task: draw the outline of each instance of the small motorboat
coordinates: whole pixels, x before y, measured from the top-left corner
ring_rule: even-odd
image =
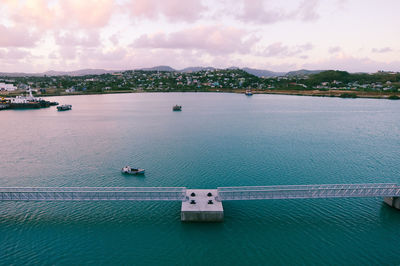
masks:
[[[136,175],[143,174],[145,173],[145,169],[133,168],[130,167],[130,166],[126,166],[122,168],[121,172],[125,174],[129,174]]]
[[[182,106],[178,105],[174,105],[176,106],[173,106],[172,110],[173,108],[173,111],[181,111],[182,110]]]
[[[60,105],[62,106],[57,106],[57,110],[59,111],[63,111],[70,110],[72,109],[72,105]]]
[[[254,94],[250,91],[252,90],[246,90],[245,95],[250,96],[252,96]]]

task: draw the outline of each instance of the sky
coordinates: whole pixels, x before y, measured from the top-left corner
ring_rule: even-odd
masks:
[[[234,66],[255,68],[283,72],[301,69],[332,69],[353,72],[400,71],[400,0],[186,0],[0,0],[0,72],[26,72],[33,73],[51,70],[68,71],[89,68],[99,68],[111,70],[123,70],[166,65],[179,69],[192,66],[208,66],[223,68]]]

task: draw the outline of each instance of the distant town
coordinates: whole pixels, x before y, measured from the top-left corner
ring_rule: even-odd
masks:
[[[201,68],[190,71],[177,71],[168,68],[154,69],[120,71],[98,74],[89,74],[85,73],[72,75],[55,73],[50,74],[36,75],[23,74],[15,76],[4,74],[0,78],[0,95],[4,97],[10,97],[22,94],[28,89],[32,90],[33,94],[40,96],[112,93],[135,92],[240,92],[251,90],[255,93],[270,93],[308,95],[315,96],[360,97],[387,98],[397,99],[400,95],[400,72],[378,72],[373,74],[365,73],[350,73],[343,71],[313,71],[303,70],[286,73],[279,73],[250,69],[231,68],[227,69]]]

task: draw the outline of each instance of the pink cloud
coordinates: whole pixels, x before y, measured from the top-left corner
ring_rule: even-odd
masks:
[[[183,1],[179,0],[168,0],[170,1],[162,0],[131,0],[127,7],[133,17],[142,17],[150,19],[155,19],[161,16],[166,17],[170,21],[181,21],[192,22],[197,20],[201,17],[203,12],[208,9],[203,5],[201,0],[187,0]]]
[[[340,46],[336,46],[334,47],[330,47],[328,51],[330,51],[328,52],[332,54],[340,52],[342,49]]]
[[[14,60],[18,60],[23,59],[31,55],[28,51],[17,48],[10,48],[6,49],[0,49],[0,58],[3,59]]]
[[[79,32],[73,31],[69,31],[62,33],[55,34],[54,36],[56,44],[60,45],[61,46],[81,46],[92,47],[97,46],[101,44],[100,39],[99,33],[94,30],[90,30],[92,31],[82,31],[80,35]]]
[[[194,28],[188,29],[168,34],[160,33],[152,35],[142,35],[131,45],[136,48],[157,48],[178,49],[201,50],[212,54],[216,53],[223,54],[233,53],[235,52],[244,53],[249,52],[251,48],[257,40],[254,36],[247,38],[247,31],[242,30],[231,27],[221,27],[202,26]]]
[[[115,5],[113,0],[70,0],[68,1],[60,1],[61,14],[63,14],[59,16],[61,24],[74,24],[76,21],[77,26],[81,27],[90,28],[97,28],[106,26],[112,15]]]
[[[32,71],[32,60],[31,62],[32,57],[31,53],[23,49],[19,48],[0,48],[0,64],[1,68],[0,71],[5,72],[19,72],[23,70],[28,70]]]
[[[7,0],[3,3],[5,4],[11,19],[14,23],[31,27],[36,27],[40,29],[51,27],[55,20],[56,15],[56,11],[54,8],[50,8],[47,0],[27,0],[23,2],[19,1]]]
[[[62,46],[60,47],[59,48],[59,54],[61,59],[64,60],[72,60],[76,58],[77,57],[77,53],[79,49],[73,46]]]
[[[386,53],[394,51],[389,47],[385,47],[383,48],[378,49],[380,48],[373,48],[372,51],[374,53]]]
[[[334,56],[325,60],[316,61],[311,63],[304,64],[303,67],[310,69],[326,69],[345,70],[351,72],[376,72],[380,70],[389,71],[400,71],[400,61],[385,62],[381,62],[373,60],[369,58],[359,58],[351,56],[345,55],[340,55],[338,56]]]
[[[0,24],[0,36],[2,36],[0,39],[0,47],[31,47],[35,45],[39,38],[38,36],[31,33],[26,29],[20,26],[12,27],[6,27]]]
[[[55,29],[68,27],[93,28],[106,26],[114,10],[114,0],[87,0],[83,1],[79,0],[59,1],[54,2],[45,0],[29,0],[21,1],[5,0],[4,3],[11,19],[14,23],[27,26],[25,27],[34,27],[40,30]]]
[[[300,56],[298,57],[303,58],[306,56],[302,53],[312,50],[313,46],[311,43],[307,43],[289,47],[291,46],[284,45],[280,42],[278,42],[272,44],[268,46],[260,53],[259,54],[263,56],[270,57],[285,57]]]
[[[296,8],[291,10],[287,10],[287,8],[279,7],[272,7],[270,1],[262,0],[243,0],[242,4],[242,8],[240,12],[236,14],[236,18],[242,21],[247,22],[270,24],[275,23],[280,21],[293,20],[298,19],[304,21],[312,21],[318,19],[319,15],[317,14],[316,9],[319,3],[319,0],[302,0]]]

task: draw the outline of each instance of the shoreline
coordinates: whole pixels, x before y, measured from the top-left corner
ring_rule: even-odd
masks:
[[[389,99],[389,97],[395,95],[400,98],[400,92],[393,93],[379,92],[352,91],[336,90],[321,91],[319,90],[252,90],[253,94],[260,94],[283,95],[305,96],[318,97],[327,97],[350,98],[357,98],[380,99]],[[187,92],[212,93],[231,93],[244,94],[246,90],[218,89],[213,89],[211,90],[176,90],[171,91],[159,90],[135,91],[129,91],[125,90],[108,92],[82,92],[75,93],[61,94],[53,93],[55,94],[33,95],[39,98],[63,96],[95,95],[121,94],[124,93],[183,93]],[[0,97],[9,98],[14,97],[22,94],[20,93],[16,94],[0,94]],[[356,97],[346,97],[340,96],[343,94],[350,94]]]

